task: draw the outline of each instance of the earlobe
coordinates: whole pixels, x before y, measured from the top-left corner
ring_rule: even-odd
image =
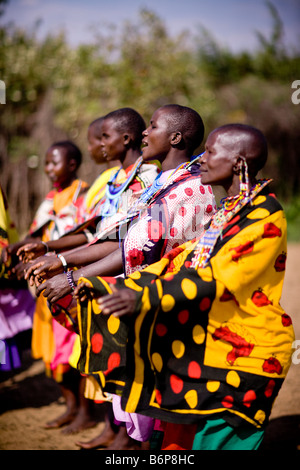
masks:
[[[239,174],[240,172],[240,168],[238,164],[239,163],[235,163],[232,168],[234,174]]]
[[[69,170],[72,172],[76,171],[77,169],[78,164],[77,164],[76,160],[72,158],[69,162]]]
[[[173,134],[172,132],[171,139],[171,144],[173,145],[177,145],[181,142],[182,138],[182,133],[180,132],[174,132]]]
[[[235,163],[233,165],[233,171],[235,174],[239,174],[241,172],[243,165],[243,158],[238,155],[237,155],[235,159]]]
[[[125,147],[127,145],[129,145],[131,139],[130,135],[126,134],[123,134],[123,139]]]

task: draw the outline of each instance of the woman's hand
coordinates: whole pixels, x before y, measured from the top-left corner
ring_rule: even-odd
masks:
[[[110,286],[113,292],[109,294],[102,297],[97,296],[95,289],[87,282],[81,282],[77,287],[74,292],[75,298],[81,301],[96,299],[104,315],[108,315],[112,314],[117,317],[125,316],[130,316],[134,313],[136,304],[136,294],[133,290],[126,288],[118,290],[111,283]]]
[[[60,274],[49,279],[37,286],[36,291],[36,295],[38,296],[42,293],[47,299],[50,303],[53,303],[64,297],[72,292],[72,290],[69,284],[66,274]]]
[[[19,258],[19,259],[25,263],[27,263],[32,260],[43,255],[47,252],[47,248],[45,244],[41,242],[36,242],[32,243],[28,243],[19,248],[16,254]]]
[[[103,296],[97,300],[97,301],[104,315],[108,315],[112,314],[117,317],[130,316],[134,313],[137,299],[135,291],[128,288],[117,290],[113,285],[109,285],[114,293]]]
[[[95,296],[95,291],[93,287],[92,287],[90,283],[83,281],[79,283],[75,289],[73,294],[75,298],[81,302],[83,302],[87,300],[92,300]]]
[[[25,279],[28,280],[31,286],[35,285],[39,285],[42,280],[49,279],[63,272],[63,266],[61,260],[54,255],[47,256],[43,256],[39,258],[34,262],[30,264],[30,265],[25,271]]]
[[[11,270],[12,274],[13,275],[19,280],[20,280],[24,279],[24,275],[27,265],[22,262],[20,262],[14,266]]]

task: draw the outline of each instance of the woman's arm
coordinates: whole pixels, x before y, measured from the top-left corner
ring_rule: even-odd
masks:
[[[63,253],[65,259],[69,268],[85,266],[97,262],[101,260],[115,251],[119,248],[119,241],[105,241],[103,242],[97,243],[79,248],[76,250]]]
[[[98,261],[78,269],[72,273],[75,285],[76,285],[80,277],[103,276],[115,276],[123,273],[122,255],[121,248],[118,249],[110,253],[109,255]],[[66,295],[72,292],[72,288],[69,282],[66,274],[60,274],[55,276],[41,284],[37,288],[37,295],[43,294],[50,302],[55,302]]]
[[[17,253],[17,255],[23,260],[21,261],[27,262],[41,256],[47,252],[56,252],[67,251],[81,246],[87,243],[87,237],[82,233],[62,237],[57,240],[49,241],[45,243],[41,241],[31,242],[27,242],[21,246]]]
[[[107,241],[100,243],[96,243],[92,245],[86,245],[82,247],[62,253],[63,258],[66,262],[68,268],[82,267],[101,260],[115,251],[119,247],[119,243],[116,241]],[[38,259],[30,265],[30,266],[26,271],[25,279],[29,279],[33,276],[39,279],[39,284],[41,279],[45,280],[64,272],[63,259],[53,255],[50,256],[44,256]],[[33,280],[31,280],[31,285],[33,285]]]

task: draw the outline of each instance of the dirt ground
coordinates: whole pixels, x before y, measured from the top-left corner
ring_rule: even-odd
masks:
[[[49,430],[42,428],[45,423],[63,413],[64,409],[64,404],[60,396],[59,388],[52,380],[45,377],[42,361],[34,361],[30,358],[30,354],[25,354],[23,367],[14,374],[8,373],[0,373],[0,450],[73,450],[80,449],[75,445],[76,440],[87,441],[98,435],[104,426],[103,417],[103,405],[97,405],[95,412],[98,423],[95,427],[75,435],[64,435],[61,428]],[[273,408],[271,417],[261,449],[268,451],[286,451],[300,449],[300,364],[292,363],[290,370]],[[300,311],[298,301],[298,297],[300,265],[300,244],[290,244],[288,248],[287,270],[282,300],[281,304],[292,318],[295,330],[296,339],[299,339],[299,353],[296,357],[300,363]]]

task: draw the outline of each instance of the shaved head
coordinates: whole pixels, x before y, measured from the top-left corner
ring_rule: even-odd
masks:
[[[267,160],[268,152],[267,142],[262,132],[256,128],[248,125],[240,124],[227,124],[214,130],[212,133],[222,134],[225,139],[226,145],[232,150],[233,146],[236,154],[246,159],[248,166],[249,173],[253,178],[265,165]]]
[[[96,119],[89,124],[89,130],[90,128],[93,132],[95,136],[100,137],[101,137],[102,126],[104,119],[104,117],[100,117]]]
[[[180,132],[186,145],[192,153],[202,142],[204,134],[204,125],[201,117],[196,111],[191,108],[184,106],[176,104],[169,104],[163,106],[159,109],[165,112],[164,116],[168,123],[168,127],[170,132]]]

